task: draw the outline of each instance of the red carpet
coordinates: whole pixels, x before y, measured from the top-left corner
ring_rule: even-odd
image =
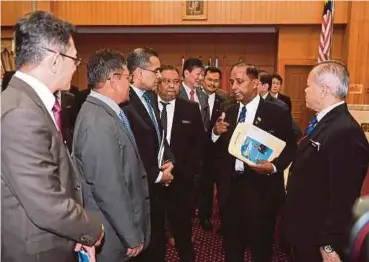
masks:
[[[209,232],[203,231],[196,217],[193,229],[193,234],[195,238],[195,242],[194,246],[197,258],[196,262],[224,262],[224,251],[222,247],[222,237],[216,233],[220,223],[216,215],[213,220],[214,227],[213,232]],[[167,255],[166,262],[179,262],[176,250],[168,244]],[[287,256],[285,255],[275,246],[274,249],[273,262],[287,262]],[[246,251],[244,261],[251,262],[251,258],[250,253]]]

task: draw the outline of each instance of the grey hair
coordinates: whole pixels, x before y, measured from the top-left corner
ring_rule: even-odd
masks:
[[[346,66],[342,62],[332,60],[328,60],[315,65],[314,69],[315,73],[315,83],[320,86],[325,85],[329,88],[333,95],[341,99],[346,98],[348,92],[349,82],[349,73]]]

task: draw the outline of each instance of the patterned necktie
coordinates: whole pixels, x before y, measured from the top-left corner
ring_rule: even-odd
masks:
[[[238,123],[244,123],[246,118],[246,114],[247,110],[246,111],[246,106],[243,106],[240,114],[238,119]]]
[[[119,117],[123,124],[127,129],[132,136],[133,136],[133,134],[129,121],[126,116],[124,112],[121,110],[120,109],[119,116]]]
[[[57,98],[55,98],[55,103],[52,109],[53,114],[61,136],[62,140],[64,140],[62,130],[62,119],[61,110],[62,112],[61,106]]]
[[[162,104],[163,108],[161,114],[161,123],[163,130],[163,137],[166,137],[167,133],[167,110],[166,108],[168,104],[169,106],[169,103],[166,103],[162,101],[159,102]]]
[[[306,129],[305,128],[305,132],[304,136],[309,136],[311,134],[315,127],[318,122],[316,115],[314,115],[308,125]]]
[[[146,91],[143,95],[143,97],[146,103],[148,110],[149,115],[155,128],[155,130],[157,134],[159,145],[160,143],[160,134],[158,124],[152,107],[151,100],[148,93]]]
[[[193,90],[191,90],[190,93],[190,101],[194,101],[195,103],[195,97],[194,94],[195,96],[195,91]]]

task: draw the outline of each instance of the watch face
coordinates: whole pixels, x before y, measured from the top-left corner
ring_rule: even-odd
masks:
[[[334,251],[333,248],[329,245],[327,245],[323,247],[323,250],[328,253],[332,253]]]

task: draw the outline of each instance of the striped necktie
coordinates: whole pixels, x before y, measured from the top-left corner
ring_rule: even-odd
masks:
[[[244,123],[246,118],[246,114],[247,110],[246,111],[246,106],[243,106],[241,110],[241,112],[238,119],[238,123]]]
[[[123,124],[127,129],[132,136],[133,134],[129,121],[126,116],[124,112],[121,110],[120,109],[119,116],[119,117]]]
[[[317,117],[318,116],[314,115],[308,125],[306,129],[305,130],[305,135],[303,136],[309,136],[311,134],[318,122]]]
[[[155,128],[155,130],[157,134],[159,145],[160,143],[160,134],[158,124],[152,107],[151,100],[148,93],[146,91],[143,95],[143,97],[146,103],[148,110],[149,115],[153,124]]]

